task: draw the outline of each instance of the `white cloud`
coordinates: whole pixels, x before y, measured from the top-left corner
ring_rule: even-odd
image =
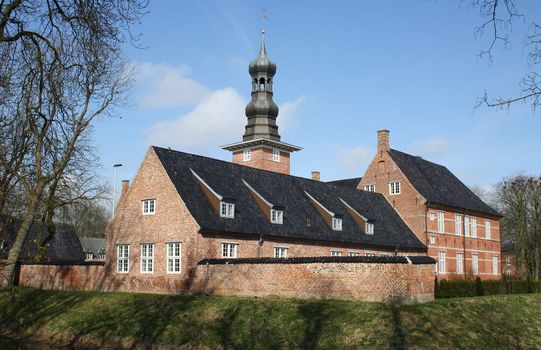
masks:
[[[246,102],[234,88],[226,88],[215,91],[204,97],[192,111],[171,121],[165,121],[157,123],[147,131],[147,140],[150,144],[159,145],[180,149],[203,147],[211,145],[217,147],[224,144],[237,141],[241,138],[246,120],[244,113]]]
[[[446,137],[442,136],[436,136],[417,142],[413,144],[409,147],[409,152],[416,155],[425,156],[436,156],[440,155],[444,153],[449,149],[450,143]]]
[[[286,102],[279,106],[279,114],[277,120],[279,127],[280,132],[289,130],[297,124],[295,118],[297,114],[297,110],[304,100],[304,96],[300,96],[294,100]]]
[[[351,149],[346,149],[338,150],[338,159],[340,168],[345,171],[359,170],[363,170],[369,163],[372,159],[374,154],[371,148],[363,146],[358,146]]]
[[[190,73],[189,67],[185,65],[179,66],[172,66],[162,63],[156,64],[147,62],[135,65],[138,72],[138,83],[142,88],[144,93],[140,100],[140,106],[147,108],[172,107],[196,103],[209,94],[210,92],[204,85],[188,77]]]

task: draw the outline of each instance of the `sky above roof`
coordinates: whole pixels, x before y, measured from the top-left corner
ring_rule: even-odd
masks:
[[[474,28],[482,22],[477,9],[470,8],[467,1],[371,1],[314,2],[310,1],[155,1],[150,2],[149,13],[135,30],[144,34],[138,43],[143,49],[126,44],[126,58],[137,70],[137,78],[128,107],[118,111],[118,118],[100,120],[93,126],[96,144],[103,166],[99,173],[112,183],[114,163],[122,163],[117,179],[132,179],[149,146],[155,145],[226,160],[232,157],[219,146],[242,140],[246,119],[243,108],[249,102],[251,87],[247,64],[257,56],[260,43],[260,30],[265,27],[267,54],[277,65],[274,87],[274,100],[281,107],[277,121],[282,141],[303,147],[302,151],[293,154],[291,170],[294,175],[309,177],[311,170],[319,170],[323,181],[362,176],[376,149],[376,130],[384,128],[390,129],[391,147],[446,166],[467,185],[488,186],[516,173],[541,174],[541,115],[526,104],[515,104],[509,110],[475,108],[477,99],[486,91],[491,97],[514,96],[520,92],[519,80],[529,69],[523,50],[524,35],[530,15],[540,14],[541,5],[533,1],[518,4],[527,22],[514,25],[510,47],[496,46],[492,62],[477,55],[490,44],[490,36],[476,37]],[[262,20],[263,8],[268,18],[267,22]]]

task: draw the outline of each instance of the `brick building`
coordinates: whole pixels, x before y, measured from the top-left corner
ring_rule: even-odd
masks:
[[[383,194],[417,236],[428,248],[428,255],[438,260],[436,272],[442,278],[469,276],[479,276],[484,279],[501,278],[500,263],[500,214],[486,204],[445,167],[425,160],[418,156],[413,156],[390,148],[389,130],[379,130],[377,153],[356,187],[360,190],[371,191]]]

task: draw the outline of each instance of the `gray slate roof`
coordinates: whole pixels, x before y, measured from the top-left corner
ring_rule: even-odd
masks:
[[[464,184],[450,171],[444,166],[425,160],[420,157],[414,156],[392,149],[388,152],[393,160],[419,193],[431,203],[446,205],[462,209],[466,209],[477,212],[499,217],[502,215],[485,203]]]
[[[97,257],[100,253],[104,253],[105,251],[105,239],[101,238],[85,237],[79,237],[80,242],[84,253],[92,253]]]
[[[426,247],[412,232],[381,194],[356,190],[298,177],[253,168],[214,159],[157,147],[153,148],[190,212],[201,228],[201,232],[220,232],[259,235],[296,239],[332,242],[349,243],[367,247],[380,247],[418,251],[426,251]],[[215,191],[223,197],[235,200],[235,219],[221,218],[213,209],[209,201],[202,191],[190,169],[194,171]],[[255,202],[244,183],[243,179],[269,202],[276,206],[284,207],[283,224],[271,224],[263,214],[260,208]],[[334,231],[327,226],[306,195],[305,190],[330,211],[343,216],[343,231]],[[358,225],[348,213],[340,198],[344,200],[363,216],[375,223],[375,235],[369,235],[362,233]]]
[[[327,181],[328,184],[331,184],[337,186],[342,186],[350,188],[356,189],[359,183],[362,179],[362,177],[357,177],[355,178],[343,179],[331,181]]]
[[[78,238],[75,233],[73,227],[61,224],[56,224],[56,232],[44,256],[45,260],[64,261],[79,261],[84,259],[83,249]],[[39,237],[43,241],[46,234],[44,226],[36,221],[31,227],[26,238],[20,255],[20,259],[33,259],[36,255],[38,251],[38,246],[37,242]],[[8,224],[0,233],[0,239],[5,241],[6,248],[4,252],[0,252],[6,255],[15,240],[16,231],[18,227],[18,222]]]

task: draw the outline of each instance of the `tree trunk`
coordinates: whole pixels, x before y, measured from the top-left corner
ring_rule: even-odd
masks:
[[[35,217],[35,212],[38,206],[39,200],[44,188],[44,184],[37,184],[35,191],[29,194],[29,200],[28,207],[17,231],[15,240],[9,252],[4,272],[4,279],[1,284],[1,288],[7,288],[13,285],[15,268],[26,237]]]

